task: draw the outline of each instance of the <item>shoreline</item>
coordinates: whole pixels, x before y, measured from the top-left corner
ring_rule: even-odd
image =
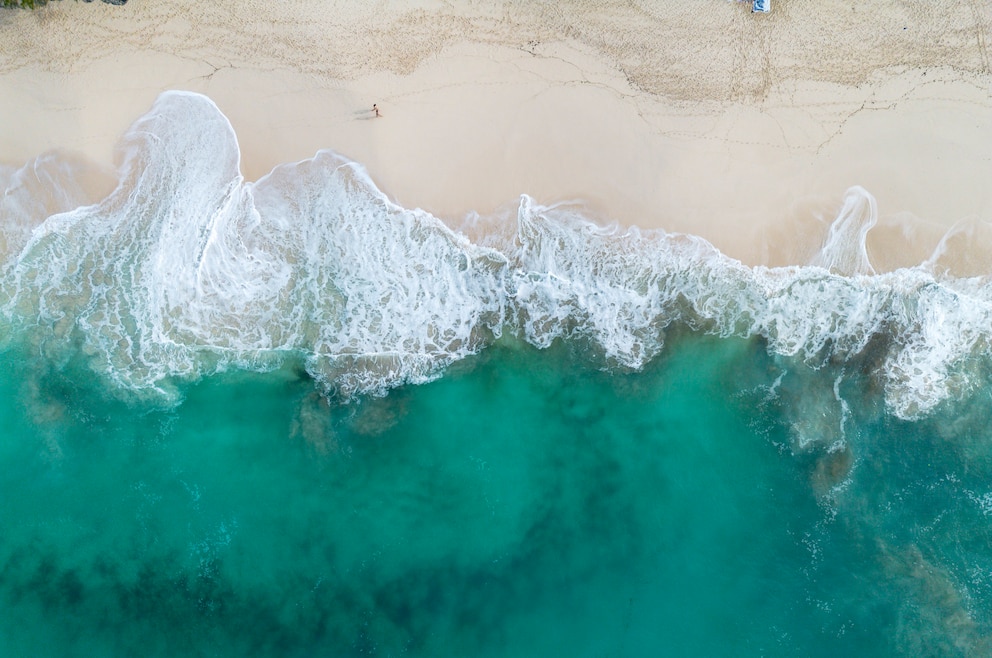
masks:
[[[52,148],[78,153],[99,167],[112,163],[114,144],[163,90],[184,89],[209,95],[229,118],[239,139],[245,179],[256,180],[279,164],[308,158],[327,147],[363,164],[381,189],[401,206],[422,208],[457,227],[468,213],[491,214],[528,194],[543,204],[579,200],[600,220],[702,236],[728,255],[751,265],[805,264],[817,252],[849,186],[861,185],[878,199],[879,223],[869,236],[869,251],[879,272],[925,261],[952,225],[992,222],[992,155],[992,80],[979,45],[974,70],[941,61],[870,68],[881,55],[866,46],[845,69],[832,53],[824,57],[835,69],[819,73],[798,42],[790,49],[776,40],[779,33],[816,34],[843,4],[795,3],[812,13],[802,17],[792,9],[754,18],[737,3],[714,3],[669,17],[643,18],[621,8],[576,11],[574,37],[529,24],[528,10],[495,3],[471,10],[444,8],[442,3],[411,1],[377,16],[360,6],[296,8],[311,22],[269,21],[261,4],[244,13],[211,6],[195,24],[196,6],[187,0],[171,6],[59,3],[31,12],[9,10],[0,20],[0,42],[7,60],[28,62],[0,69],[0,125],[18,127],[0,131],[0,163],[17,167]],[[608,39],[626,26],[632,41],[660,60],[683,63],[685,71],[630,64],[630,48],[611,54]],[[30,62],[32,38],[65,48],[50,60]],[[326,42],[326,50],[304,63],[291,38],[302,34],[304,45]],[[763,70],[749,70],[759,53],[743,49],[739,65],[724,60],[745,45],[764,48]],[[640,20],[666,29],[670,45],[646,40]],[[255,34],[267,47],[284,40],[287,50],[254,48],[238,34]],[[992,25],[991,9],[975,16],[976,26]],[[706,36],[717,40],[710,51],[692,52]],[[880,8],[871,15],[885,25],[896,19]],[[719,45],[731,27],[736,46]],[[769,59],[776,52],[783,62],[781,72]],[[933,30],[941,29],[941,17],[929,16]],[[972,253],[951,261],[982,261]],[[383,117],[373,118],[372,103],[381,107]]]

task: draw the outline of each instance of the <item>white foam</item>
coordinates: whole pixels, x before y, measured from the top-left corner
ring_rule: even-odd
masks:
[[[46,333],[49,342],[78,338],[96,370],[125,387],[166,392],[170,378],[198,375],[225,367],[272,367],[285,351],[303,355],[312,373],[330,386],[349,391],[372,391],[407,381],[423,381],[448,363],[479,348],[485,328],[500,332],[504,260],[493,251],[477,248],[425,212],[405,210],[389,202],[359,166],[325,151],[305,162],[283,166],[256,184],[244,184],[239,171],[239,149],[231,126],[210,100],[194,94],[171,92],[160,97],[150,113],[138,121],[123,138],[120,185],[103,203],[50,217],[34,233],[13,267],[14,294],[7,310],[52,331]]]
[[[21,250],[30,238],[31,232],[47,218],[54,214],[74,209],[97,201],[94,190],[94,179],[109,175],[99,168],[70,154],[51,152],[37,157],[18,169],[0,166],[0,248],[0,263],[5,265],[12,262],[12,257]]]
[[[47,207],[20,214],[35,217],[26,225],[5,209],[9,244],[23,247],[4,262],[5,317],[32,329],[41,349],[55,352],[76,343],[95,370],[127,390],[171,394],[171,381],[231,367],[275,368],[289,355],[297,356],[326,388],[346,394],[381,391],[401,383],[427,381],[452,362],[483,348],[506,328],[540,347],[579,335],[597,342],[611,364],[638,369],[663,349],[667,328],[676,324],[724,336],[761,336],[775,354],[798,358],[816,367],[830,359],[849,359],[874,349],[888,408],[901,417],[917,417],[971,384],[970,356],[987,348],[992,316],[992,296],[985,280],[936,277],[927,265],[874,275],[864,243],[877,214],[874,199],[862,188],[851,189],[820,254],[809,267],[748,268],[697,237],[598,225],[567,206],[542,206],[522,196],[514,225],[474,223],[475,244],[424,211],[404,209],[388,200],[359,165],[327,150],[308,160],[279,167],[256,183],[244,183],[239,172],[239,148],[231,125],[210,100],[192,93],[168,92],[122,138],[119,186],[99,205],[73,207],[72,195],[39,225],[37,218]]]
[[[877,223],[878,214],[876,200],[863,187],[855,186],[848,190],[838,216],[831,225],[824,245],[811,263],[841,275],[871,274],[875,272],[867,252],[867,234]]]

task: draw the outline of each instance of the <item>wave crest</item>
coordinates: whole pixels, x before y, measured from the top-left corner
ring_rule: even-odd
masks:
[[[986,280],[937,277],[926,265],[875,275],[864,242],[877,214],[873,197],[860,187],[851,190],[821,252],[808,267],[748,268],[698,237],[596,224],[567,206],[542,206],[523,195],[511,232],[503,225],[472,242],[428,213],[396,206],[377,188],[361,166],[327,150],[303,162],[280,166],[256,183],[245,183],[239,172],[240,151],[231,124],[208,98],[191,93],[168,92],[123,136],[118,187],[100,203],[87,206],[71,182],[50,180],[47,196],[30,187],[4,203],[3,305],[5,320],[30,331],[44,353],[58,353],[75,344],[94,370],[126,390],[174,396],[173,382],[230,367],[273,369],[293,354],[326,389],[344,394],[378,393],[398,384],[430,380],[449,364],[481,349],[507,329],[539,347],[580,335],[596,342],[612,364],[638,369],[659,353],[673,324],[724,336],[761,336],[773,353],[800,358],[813,365],[879,350],[877,373],[890,411],[904,418],[920,416],[973,381],[965,366],[972,355],[987,350],[992,307]],[[1,171],[8,192],[27,173]],[[60,198],[54,205],[32,199]]]

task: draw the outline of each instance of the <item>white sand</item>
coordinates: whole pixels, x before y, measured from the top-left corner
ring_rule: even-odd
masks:
[[[254,180],[279,163],[309,157],[319,148],[332,148],[365,164],[382,189],[404,206],[420,206],[456,224],[470,210],[487,214],[527,193],[541,202],[582,199],[603,219],[702,235],[730,255],[755,264],[805,263],[816,251],[848,185],[861,184],[877,197],[881,219],[870,240],[871,254],[879,270],[916,263],[929,256],[947,228],[959,222],[992,222],[992,87],[987,44],[992,43],[992,5],[986,2],[933,3],[778,0],[769,15],[751,14],[744,3],[708,0],[681,3],[574,2],[554,4],[503,2],[458,3],[407,0],[383,6],[356,2],[213,2],[134,0],[124,7],[65,1],[34,11],[0,10],[0,163],[17,166],[50,148],[78,151],[96,163],[110,163],[116,138],[166,89],[189,89],[210,95],[230,119],[242,142],[244,175]],[[976,263],[974,240],[957,240],[970,249],[969,262]],[[383,111],[377,120],[369,111],[374,101]]]

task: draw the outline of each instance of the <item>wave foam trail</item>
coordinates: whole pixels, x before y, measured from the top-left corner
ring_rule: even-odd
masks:
[[[18,170],[0,166],[0,254],[4,264],[9,263],[11,255],[18,253],[28,241],[33,230],[46,218],[54,214],[74,209],[98,201],[98,189],[107,186],[108,173],[92,167],[77,158],[64,156],[57,153],[46,153],[32,160]]]
[[[80,343],[93,368],[126,388],[165,391],[169,378],[194,376],[228,366],[271,367],[284,351],[304,354],[311,372],[331,387],[364,392],[433,375],[442,366],[476,349],[487,325],[497,334],[501,325],[503,258],[474,246],[426,213],[402,209],[389,202],[358,166],[326,151],[303,163],[280,167],[256,184],[244,184],[239,171],[239,149],[231,125],[210,100],[194,94],[171,92],[161,96],[150,113],[135,123],[123,139],[120,185],[103,203],[48,217],[32,236],[12,268],[9,314],[37,326],[42,348],[57,349],[67,338]]]
[[[842,208],[837,218],[830,227],[826,242],[811,264],[841,275],[875,274],[867,252],[867,234],[877,223],[877,204],[873,196],[860,186],[856,186],[849,189],[845,196]]]
[[[75,205],[79,197],[67,192],[60,206],[31,206],[30,193],[2,206],[9,253],[4,264],[3,293],[5,319],[29,330],[42,353],[58,356],[74,344],[93,369],[125,389],[171,395],[173,379],[195,377],[227,367],[275,368],[291,355],[303,359],[309,372],[328,390],[348,394],[381,392],[400,383],[428,381],[451,363],[483,348],[506,329],[543,348],[556,340],[582,336],[596,342],[612,364],[636,369],[660,353],[669,327],[680,326],[724,336],[761,336],[772,352],[817,364],[871,353],[890,410],[904,418],[920,415],[969,384],[968,357],[987,350],[992,319],[992,296],[986,280],[937,277],[927,265],[875,275],[863,245],[877,214],[874,199],[860,187],[850,190],[823,249],[811,267],[748,268],[698,237],[596,224],[565,205],[545,207],[523,195],[514,222],[495,225],[473,242],[427,213],[392,204],[358,164],[326,150],[303,162],[279,166],[256,184],[242,181],[238,143],[229,122],[208,98],[185,92],[168,92],[125,134],[117,188],[98,205]]]

